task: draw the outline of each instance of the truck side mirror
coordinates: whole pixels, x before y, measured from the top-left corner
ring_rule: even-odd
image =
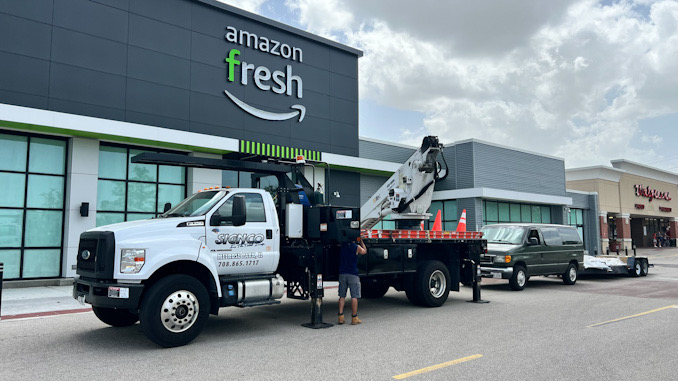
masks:
[[[171,207],[171,202],[170,204],[169,202],[164,204],[163,213],[165,213],[170,210],[172,206]]]
[[[246,222],[246,209],[245,196],[241,195],[236,195],[233,197],[233,201],[232,220],[233,226],[243,226]]]

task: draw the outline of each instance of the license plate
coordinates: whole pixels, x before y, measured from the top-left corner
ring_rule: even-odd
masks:
[[[502,277],[502,273],[498,272],[492,272],[494,273],[490,273],[492,274],[492,278],[497,278],[501,279]]]
[[[79,295],[77,298],[77,299],[79,303],[84,305],[85,303],[85,295]]]
[[[111,298],[117,298],[128,299],[129,297],[129,288],[125,287],[109,287],[108,290],[108,297]]]

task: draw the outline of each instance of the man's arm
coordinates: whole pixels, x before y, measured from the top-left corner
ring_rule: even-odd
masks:
[[[359,246],[357,246],[357,254],[359,255],[363,255],[367,253],[367,251],[366,247],[364,243],[360,237],[358,237],[357,240]]]

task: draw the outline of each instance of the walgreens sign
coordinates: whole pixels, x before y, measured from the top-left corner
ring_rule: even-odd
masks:
[[[635,191],[636,196],[641,197],[647,197],[650,203],[653,199],[661,199],[665,200],[670,201],[671,199],[669,192],[661,192],[657,190],[653,189],[649,187],[644,187],[640,184],[634,185]]]

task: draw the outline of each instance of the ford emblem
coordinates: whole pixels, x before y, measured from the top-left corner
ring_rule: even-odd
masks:
[[[91,256],[91,252],[88,250],[84,250],[81,252],[81,256],[83,260],[88,260]]]

